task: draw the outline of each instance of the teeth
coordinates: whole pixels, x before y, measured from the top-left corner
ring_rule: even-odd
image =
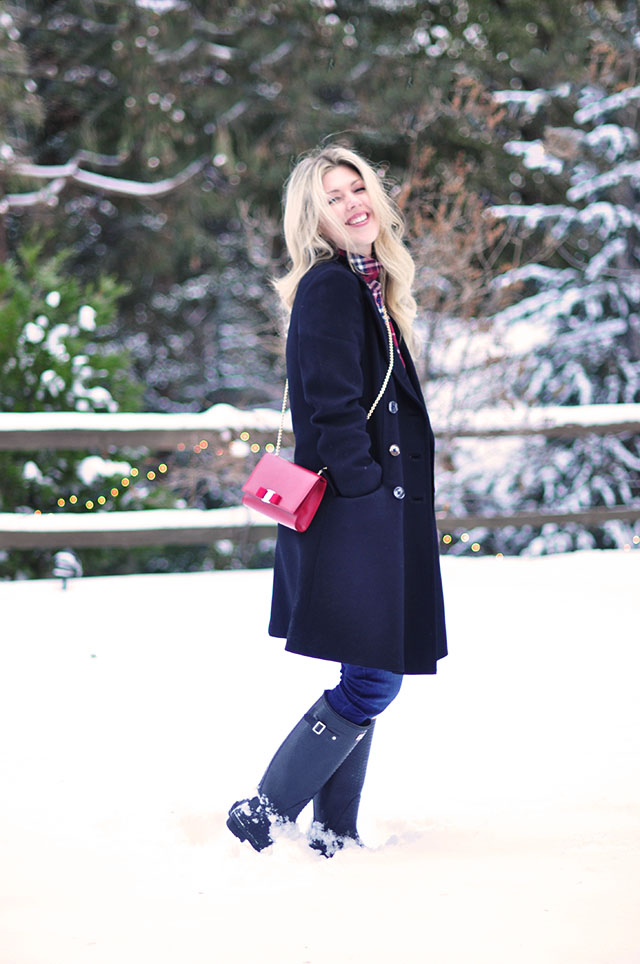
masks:
[[[351,225],[356,225],[362,223],[367,220],[368,216],[367,214],[363,214],[347,222]]]

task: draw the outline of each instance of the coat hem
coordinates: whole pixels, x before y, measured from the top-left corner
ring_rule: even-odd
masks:
[[[346,662],[370,668],[384,670],[402,675],[437,675],[437,660],[424,662],[419,668],[396,664],[392,665],[386,661],[384,666],[381,660],[369,659],[360,655],[349,658],[346,654],[339,656],[310,652],[306,647],[287,641],[284,651],[297,655],[339,664]],[[269,635],[275,638],[287,638],[269,630]]]

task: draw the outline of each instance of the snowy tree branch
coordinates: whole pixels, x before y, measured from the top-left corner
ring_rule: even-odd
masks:
[[[51,179],[50,183],[40,191],[21,194],[9,194],[0,200],[0,215],[13,208],[34,206],[43,203],[49,203],[71,181],[108,193],[132,197],[158,197],[168,194],[191,179],[203,169],[210,159],[206,157],[193,162],[182,171],[173,177],[154,182],[142,182],[108,176],[84,170],[79,167],[79,157],[63,165],[37,165],[26,163],[17,163],[10,168],[12,173],[26,178]],[[109,156],[99,155],[105,159]]]
[[[31,207],[41,204],[53,204],[57,203],[57,196],[64,188],[67,182],[64,178],[56,178],[39,191],[20,194],[10,194],[0,199],[0,215],[4,214],[12,208]]]

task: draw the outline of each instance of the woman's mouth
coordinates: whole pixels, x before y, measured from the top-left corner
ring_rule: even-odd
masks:
[[[349,219],[346,223],[349,226],[361,226],[365,224],[369,221],[369,213],[362,212]]]

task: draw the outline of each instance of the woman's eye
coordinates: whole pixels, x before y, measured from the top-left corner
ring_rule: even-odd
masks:
[[[330,205],[339,200],[340,199],[336,196],[335,196],[328,199],[328,202]]]

